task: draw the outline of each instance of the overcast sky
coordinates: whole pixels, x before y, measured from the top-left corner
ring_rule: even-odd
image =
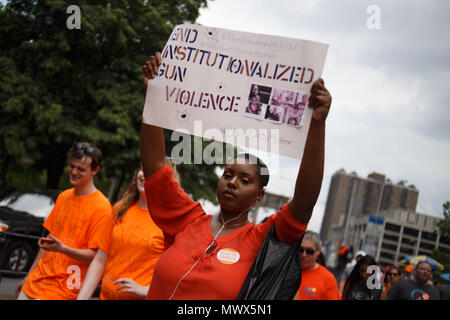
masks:
[[[322,78],[333,97],[332,109],[327,120],[325,174],[320,196],[309,228],[319,232],[332,174],[342,168],[347,172],[355,171],[358,175],[364,177],[373,172],[383,173],[394,182],[406,180],[420,191],[417,212],[442,217],[442,204],[450,198],[450,89],[450,23],[447,16],[450,11],[450,1],[444,0],[374,1],[354,0],[279,0],[275,1],[259,0],[216,0],[208,2],[208,8],[202,10],[197,23],[207,26],[311,40],[330,44]],[[280,174],[271,177],[267,191],[290,196],[293,192],[299,161],[281,156]],[[380,9],[380,29],[368,29],[367,20],[373,17],[373,11],[367,14],[367,7],[374,5]]]
[[[383,1],[347,0],[244,0],[209,0],[208,8],[202,10],[197,22],[207,26],[324,42],[330,45],[323,73],[325,83],[333,97],[332,109],[327,120],[325,175],[320,196],[309,228],[319,232],[332,174],[342,168],[349,172],[355,171],[358,175],[364,177],[373,172],[383,173],[394,182],[405,180],[419,189],[418,212],[443,218],[441,205],[450,198],[450,173],[449,169],[450,149],[450,23],[447,16],[450,11],[450,0],[387,0]],[[300,164],[298,160],[281,157],[279,174],[271,176],[267,191],[292,197],[297,172]],[[380,29],[368,30],[367,21],[371,16],[366,9],[373,4],[380,9]],[[262,159],[270,163],[270,158]]]

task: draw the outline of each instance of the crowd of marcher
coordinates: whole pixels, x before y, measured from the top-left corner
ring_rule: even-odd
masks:
[[[320,257],[322,251],[319,235],[311,231],[306,231],[301,247],[302,269],[302,282],[295,299],[306,300],[450,300],[450,284],[440,284],[440,281],[433,282],[433,265],[427,260],[419,261],[416,266],[408,265],[404,266],[392,265],[381,267],[372,256],[368,255],[363,251],[357,251],[352,260],[353,255],[350,248],[346,246],[342,247],[338,257],[347,262],[342,269],[338,264],[327,269],[324,258]]]
[[[391,266],[382,273],[372,274],[371,267],[378,265],[374,258],[359,251],[352,262],[333,270],[326,269],[319,234],[306,230],[322,184],[324,156],[325,121],[331,105],[331,97],[321,78],[312,85],[309,106],[314,109],[301,165],[298,172],[293,198],[262,223],[249,223],[248,212],[262,200],[269,178],[267,167],[261,160],[249,154],[241,154],[228,161],[217,185],[217,198],[221,209],[217,215],[206,214],[199,202],[193,201],[180,186],[180,179],[175,166],[165,156],[165,142],[162,128],[143,123],[141,129],[141,167],[137,169],[129,186],[114,207],[95,185],[94,177],[99,172],[103,154],[95,144],[84,142],[75,143],[67,153],[69,181],[73,187],[61,193],[51,213],[43,225],[50,235],[37,241],[40,249],[28,274],[20,283],[16,291],[17,299],[90,299],[97,286],[101,283],[100,299],[236,299],[269,229],[274,226],[279,240],[293,244],[303,236],[298,252],[301,257],[301,284],[294,299],[303,300],[443,299],[448,298],[448,288],[437,289],[430,282],[432,270],[428,262],[417,263],[412,277],[403,275],[400,268]],[[157,53],[142,67],[145,86],[156,76],[158,67],[161,63],[161,55]]]

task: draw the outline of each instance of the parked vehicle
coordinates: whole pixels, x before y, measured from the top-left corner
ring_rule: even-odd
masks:
[[[44,236],[48,233],[42,225],[50,213],[60,192],[56,190],[33,190],[29,191],[19,191],[9,195],[0,201],[0,269],[5,271],[11,276],[22,276],[26,274],[34,260],[38,251],[37,239]]]

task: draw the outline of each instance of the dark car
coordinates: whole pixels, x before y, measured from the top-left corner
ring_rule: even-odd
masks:
[[[12,193],[0,201],[0,270],[9,275],[23,276],[27,273],[36,256],[39,248],[37,244],[38,237],[46,236],[48,232],[43,228],[43,223],[50,213],[60,192],[56,190],[33,190],[31,191],[23,191]]]

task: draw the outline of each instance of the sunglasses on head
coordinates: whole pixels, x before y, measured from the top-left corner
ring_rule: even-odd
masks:
[[[85,145],[79,142],[77,143],[76,143],[72,146],[72,150],[77,151],[83,151],[85,155],[91,156],[95,156],[97,158],[96,150],[93,147]]]
[[[316,250],[315,250],[308,248],[300,247],[299,251],[301,255],[302,254],[306,251],[306,252],[308,255],[312,255],[314,254]]]

